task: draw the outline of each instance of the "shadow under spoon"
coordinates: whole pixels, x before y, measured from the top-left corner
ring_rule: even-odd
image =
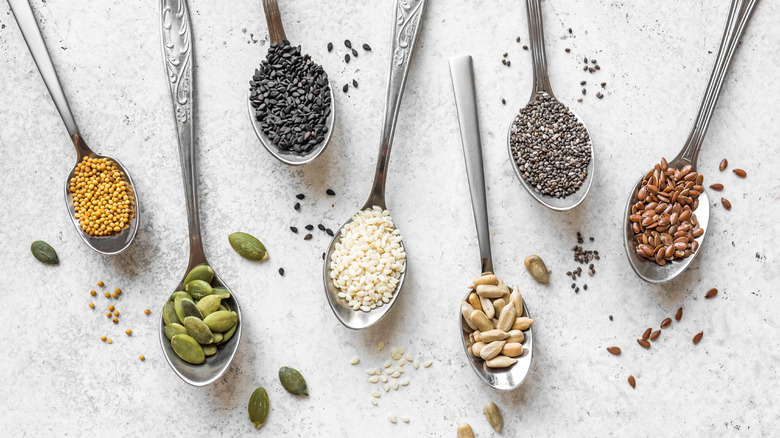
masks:
[[[82,230],[81,225],[75,211],[73,195],[69,189],[71,180],[75,177],[76,167],[70,172],[64,186],[65,200],[69,215],[82,240],[93,250],[104,255],[112,255],[121,253],[128,248],[133,241],[137,233],[139,221],[139,206],[134,187],[133,181],[127,169],[116,159],[95,154],[87,145],[80,132],[70,108],[46,45],[29,4],[27,0],[8,0],[8,2],[38,69],[61,117],[77,152],[77,164],[82,162],[85,157],[89,157],[98,159],[105,158],[115,164],[126,182],[127,193],[131,200],[133,207],[132,215],[129,224],[117,233],[106,236],[93,236]]]
[[[379,154],[373,185],[368,199],[360,211],[377,206],[386,211],[385,188],[390,152],[402,95],[411,60],[422,22],[426,0],[396,0],[393,22],[392,53],[389,75],[386,102]],[[406,259],[404,268],[392,297],[388,303],[367,312],[352,309],[344,299],[338,297],[339,289],[334,283],[330,275],[331,271],[330,266],[331,257],[340,238],[342,229],[353,220],[349,219],[335,234],[328,248],[323,265],[323,278],[325,293],[329,304],[338,320],[346,327],[352,329],[365,329],[379,322],[389,311],[399,297],[408,267],[408,256]],[[401,246],[406,251],[402,241]]]
[[[489,232],[489,226],[481,143],[480,139],[472,59],[470,55],[450,58],[449,63],[459,122],[463,150],[479,245],[482,273],[493,272],[493,266]],[[518,362],[506,368],[489,368],[481,358],[475,358],[469,351],[469,328],[460,311],[460,306],[458,306],[458,329],[461,333],[464,352],[477,375],[491,387],[501,390],[513,390],[521,385],[529,373],[533,355],[533,327],[524,332],[523,349],[528,351],[516,358]],[[531,318],[527,307],[523,299],[523,314],[518,316]],[[463,299],[468,299],[469,291]]]
[[[200,226],[197,191],[196,159],[194,144],[194,80],[192,67],[193,57],[191,26],[186,0],[161,0],[160,6],[163,56],[166,75],[168,77],[178,141],[188,220],[190,256],[187,271],[173,291],[182,291],[187,273],[200,264],[208,264],[203,247]],[[240,341],[243,321],[239,304],[235,295],[214,271],[213,287],[225,289],[230,292],[230,298],[224,300],[238,316],[237,328],[232,338],[224,344],[220,345],[216,354],[207,358],[203,364],[193,365],[181,359],[174,351],[164,332],[165,322],[160,314],[159,338],[164,357],[175,373],[188,384],[195,386],[205,386],[219,379],[226,371],[234,358]]]
[[[691,166],[691,172],[696,172],[698,156],[725,78],[734,54],[757,0],[733,0],[730,9],[717,57],[689,137],[680,153],[667,164],[671,168],[680,169],[687,165]],[[639,256],[637,252],[634,229],[629,218],[632,214],[632,208],[639,200],[639,192],[643,180],[642,176],[633,188],[628,198],[624,220],[624,244],[629,264],[638,276],[649,283],[660,284],[673,280],[687,269],[701,250],[708,227],[710,211],[710,202],[706,189],[700,193],[698,199],[698,207],[693,211],[703,232],[696,240],[698,247],[690,256],[680,259],[667,262],[662,266],[655,262]]]

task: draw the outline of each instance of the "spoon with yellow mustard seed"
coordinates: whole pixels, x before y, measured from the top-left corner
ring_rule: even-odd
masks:
[[[190,19],[186,0],[160,0],[160,13],[164,64],[173,106],[188,218],[190,256],[186,273],[175,289],[174,295],[184,292],[194,275],[193,270],[198,267],[197,272],[206,269],[200,265],[208,265],[202,241],[198,208],[196,165],[196,151],[194,147],[194,102],[193,51]],[[205,386],[214,382],[226,372],[236,353],[241,336],[242,320],[239,303],[234,295],[213,269],[207,269],[211,287],[203,287],[211,291],[219,289],[226,291],[227,298],[222,300],[237,317],[237,324],[228,341],[218,347],[215,354],[206,356],[198,347],[198,342],[188,338],[182,349],[175,351],[172,343],[176,336],[169,341],[166,335],[165,308],[160,321],[159,338],[165,359],[177,375],[188,384],[195,386]]]
[[[687,141],[677,157],[667,163],[665,159],[640,178],[628,197],[624,222],[624,244],[629,264],[638,276],[649,283],[659,284],[673,280],[687,269],[701,250],[708,226],[710,208],[708,196],[703,185],[703,176],[697,173],[697,160],[717,101],[734,54],[757,0],[732,0],[720,46],[700,107]]]
[[[473,369],[483,381],[493,388],[501,390],[511,390],[520,386],[529,373],[533,355],[533,336],[532,327],[528,322],[530,317],[528,309],[517,287],[513,292],[493,274],[493,267],[483,165],[472,60],[471,56],[458,56],[449,59],[450,70],[460,129],[469,187],[476,226],[481,260],[481,275],[461,303],[458,328],[461,334],[465,353]],[[512,341],[516,349],[513,353],[497,354],[493,357],[472,355],[474,344],[483,340],[475,341],[476,328],[482,328],[484,333],[497,332],[499,344],[511,335],[520,338]],[[483,288],[498,290],[504,305],[496,308],[488,297],[478,298],[471,304],[470,298],[482,297]],[[479,314],[481,322],[476,324],[470,319],[474,312]],[[504,322],[513,322],[499,330]],[[498,323],[491,321],[494,316],[498,319]],[[509,345],[498,345],[499,349]],[[509,311],[505,315],[504,308]]]
[[[131,176],[122,164],[115,159],[97,155],[88,147],[81,134],[75,120],[28,0],[8,0],[9,4],[27,45],[66,128],[77,152],[77,164],[68,176],[65,186],[65,199],[70,218],[85,243],[99,254],[111,255],[120,253],[129,247],[136,235],[139,221],[138,205]]]

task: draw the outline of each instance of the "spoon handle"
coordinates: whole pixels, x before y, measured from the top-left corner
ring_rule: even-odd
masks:
[[[270,41],[271,43],[280,41],[286,38],[278,6],[277,0],[263,0],[263,8],[264,10],[268,28]]]
[[[178,139],[179,151],[187,210],[190,242],[190,266],[206,262],[202,243],[198,207],[196,163],[193,128],[194,123],[193,100],[192,38],[191,33],[191,23],[186,0],[161,0],[161,15],[162,45],[165,70],[169,85],[174,118]]]
[[[373,186],[366,206],[377,205],[385,209],[384,196],[388,162],[403,91],[413,53],[419,33],[425,6],[427,0],[397,0],[394,13],[391,58],[383,126],[380,147]]]
[[[737,46],[751,15],[757,0],[732,0],[728,17],[715,63],[712,72],[691,132],[679,157],[688,162],[695,168],[700,150],[709,125],[714,108],[717,102],[727,73]]]
[[[493,267],[490,242],[483,164],[474,80],[472,57],[467,55],[449,58],[450,70],[459,122],[463,150],[474,216],[476,224],[481,260],[482,272],[493,271]]]
[[[554,96],[551,88],[547,71],[547,66],[542,15],[541,6],[541,0],[527,0],[527,15],[529,27],[529,34],[533,65],[533,91],[534,95],[541,92]]]
[[[8,0],[9,4],[27,45],[50,94],[70,136],[76,145],[77,136],[80,136],[78,127],[73,116],[45,43],[28,0]]]

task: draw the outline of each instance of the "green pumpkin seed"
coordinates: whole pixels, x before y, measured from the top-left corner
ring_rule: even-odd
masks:
[[[237,324],[232,327],[226,332],[223,333],[223,337],[219,344],[223,344],[228,342],[233,336],[236,330],[237,326]]]
[[[163,330],[166,337],[170,340],[175,336],[181,334],[187,334],[187,329],[180,324],[176,323],[172,323],[165,326]]]
[[[231,295],[229,291],[225,289],[214,288],[212,291],[214,295],[218,296],[223,299],[225,299],[230,298]]]
[[[43,241],[37,240],[39,241],[34,241],[31,245],[31,251],[35,258],[41,262],[45,264],[52,265],[59,265],[59,260],[56,251],[50,245]]]
[[[295,369],[286,366],[279,369],[279,378],[284,388],[292,394],[297,395],[309,396],[306,382],[302,375]]]
[[[249,234],[241,232],[234,232],[229,237],[229,243],[238,254],[247,259],[255,261],[262,261],[268,258],[268,254],[263,244],[255,237]]]
[[[256,429],[261,428],[267,419],[269,411],[269,399],[266,390],[262,387],[258,387],[252,394],[249,400],[248,407],[249,420],[251,421]]]
[[[175,310],[173,301],[167,301],[163,308],[163,319],[166,324],[179,324],[180,322]]]
[[[180,306],[182,311],[182,315],[178,315],[178,311],[176,316],[179,316],[182,323],[186,317],[193,316],[203,320],[203,316],[195,303],[191,300],[185,298],[185,299],[180,300]]]
[[[211,356],[217,353],[217,348],[216,346],[212,344],[213,345],[203,345],[202,348],[203,351],[205,356]]]
[[[213,338],[212,344],[218,344],[222,342],[224,336],[223,333],[217,332],[212,332]]]
[[[176,297],[181,296],[181,297],[189,299],[195,301],[192,296],[188,293],[184,291],[175,291],[171,296],[171,301],[175,301]]]
[[[205,356],[201,347],[195,339],[188,335],[184,334],[179,334],[172,337],[171,344],[174,351],[181,359],[189,363],[198,365],[203,363],[205,360]]]
[[[225,332],[238,322],[237,313],[231,311],[217,311],[207,316],[203,321],[212,331]]]
[[[232,310],[230,306],[227,302],[223,300],[220,305],[219,310],[226,311],[230,311]]]
[[[214,295],[208,295],[196,303],[196,305],[200,311],[203,316],[205,317],[214,312],[218,310],[221,302],[221,297]]]
[[[186,276],[183,283],[185,286],[192,281],[197,280],[201,280],[211,284],[212,278],[213,280],[214,272],[210,266],[205,264],[201,264],[192,269]]]
[[[202,280],[193,280],[186,284],[185,289],[195,300],[199,300],[213,293],[213,290],[210,284]]]
[[[211,344],[213,341],[213,336],[211,331],[207,325],[203,323],[203,321],[196,317],[192,316],[189,316],[184,319],[184,326],[187,330],[188,334],[200,344]]]

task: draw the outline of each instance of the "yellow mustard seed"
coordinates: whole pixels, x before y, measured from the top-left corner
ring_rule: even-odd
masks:
[[[92,236],[106,236],[117,233],[129,225],[135,214],[135,206],[132,193],[125,182],[125,177],[114,162],[105,158],[85,157],[76,167],[73,178],[69,181],[69,190],[73,197],[74,215],[78,220],[82,230]]]
[[[101,341],[106,342],[107,338],[104,334],[103,336],[100,337]]]
[[[112,293],[111,296],[115,299],[119,298],[118,297],[118,295],[115,291],[115,293]]]
[[[88,304],[90,308],[94,309],[95,307],[94,303],[90,302],[88,303],[90,304]]]
[[[113,342],[110,338],[105,341],[109,344],[112,344]]]
[[[104,282],[102,281],[98,281],[97,284],[97,286],[102,287],[104,286]]]
[[[145,361],[145,356],[143,355],[139,355],[139,359],[142,361]]]
[[[118,317],[119,316],[119,312],[118,310],[114,310],[113,315]]]
[[[91,290],[90,293],[90,295],[94,296],[96,295],[96,291],[95,290]]]
[[[122,290],[120,288],[116,288],[115,291],[115,293],[120,294],[122,293]]]
[[[118,320],[115,316],[113,319],[112,317],[112,322],[116,324],[118,323]]]
[[[131,329],[127,329],[125,332],[128,336],[131,335],[132,335],[132,331]]]
[[[111,298],[111,294],[107,292],[103,295],[107,298]]]
[[[115,308],[113,305],[109,305],[108,308],[109,311],[113,311]]]
[[[111,318],[112,316],[111,312],[107,312],[106,315],[106,317]]]
[[[148,308],[144,310],[144,312],[147,316],[148,315],[150,314],[150,308],[149,310]]]

